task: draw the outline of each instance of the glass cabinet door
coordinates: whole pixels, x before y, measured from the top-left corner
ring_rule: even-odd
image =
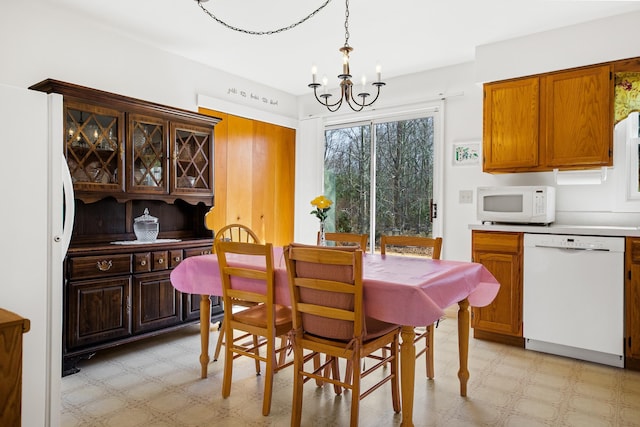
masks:
[[[211,128],[201,127],[172,123],[171,133],[173,146],[172,151],[175,155],[175,159],[172,177],[172,192],[178,194],[189,194],[198,193],[211,194],[213,187],[213,133]]]
[[[129,118],[129,136],[130,146],[128,156],[129,167],[128,190],[134,192],[167,194],[168,190],[167,177],[167,133],[168,127],[167,122],[161,119],[145,116],[132,114]]]
[[[65,143],[67,164],[74,184],[74,189],[82,191],[124,191],[124,186],[121,149],[123,141],[123,132],[124,114],[118,111],[86,104],[67,101],[64,108],[65,122]]]

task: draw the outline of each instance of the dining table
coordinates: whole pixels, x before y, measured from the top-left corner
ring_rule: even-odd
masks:
[[[415,334],[414,327],[431,325],[443,316],[446,308],[458,303],[458,335],[460,396],[466,396],[469,376],[468,365],[468,354],[470,323],[469,306],[480,307],[490,304],[497,294],[500,285],[494,277],[481,263],[447,260],[433,260],[422,257],[369,253],[363,253],[363,301],[366,315],[387,322],[401,325],[400,368],[402,426],[413,426],[413,413],[415,378]],[[208,254],[185,258],[171,273],[171,281],[174,287],[181,292],[201,295],[200,310],[201,351],[200,360],[202,378],[206,378],[209,361],[210,296],[222,296],[222,286],[216,254]],[[290,294],[287,271],[282,247],[274,247],[275,299],[277,304],[290,305]],[[255,257],[231,254],[228,259],[231,265],[256,266]],[[246,287],[256,286],[255,282],[247,282]]]

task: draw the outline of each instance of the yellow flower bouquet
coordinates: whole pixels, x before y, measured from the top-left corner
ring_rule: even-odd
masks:
[[[321,222],[325,221],[327,217],[327,213],[331,207],[333,202],[329,199],[324,196],[325,195],[320,195],[312,200],[311,203],[316,208],[310,212],[310,213],[315,215]]]

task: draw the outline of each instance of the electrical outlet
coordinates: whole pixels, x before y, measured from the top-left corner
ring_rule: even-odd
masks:
[[[459,195],[459,203],[462,204],[469,204],[473,203],[473,190],[460,190]]]

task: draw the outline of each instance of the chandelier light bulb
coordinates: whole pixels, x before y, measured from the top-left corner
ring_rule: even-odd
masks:
[[[311,69],[312,75],[312,81],[315,85],[316,81],[317,68],[314,64]]]

